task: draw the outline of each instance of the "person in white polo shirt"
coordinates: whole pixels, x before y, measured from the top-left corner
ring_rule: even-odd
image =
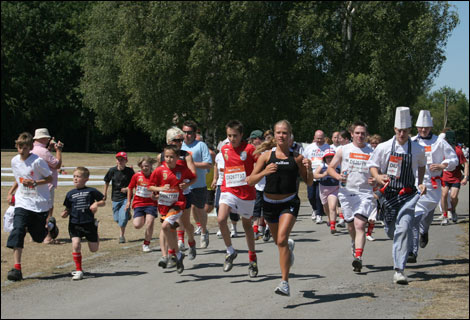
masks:
[[[427,188],[427,193],[420,198],[416,206],[413,227],[413,245],[408,257],[408,263],[416,263],[419,245],[423,248],[428,244],[428,231],[433,219],[434,211],[438,204],[441,198],[441,190],[443,183],[441,178],[444,169],[452,171],[458,164],[458,159],[456,154],[451,145],[444,139],[439,139],[437,135],[432,134],[433,122],[430,111],[421,109],[416,124],[419,134],[411,139],[417,142],[424,147],[426,154],[426,172],[424,178],[424,182]]]
[[[393,256],[395,273],[393,279],[394,283],[407,284],[408,280],[404,273],[412,237],[412,225],[415,207],[420,197],[426,195],[426,186],[423,182],[425,172],[426,160],[424,148],[415,141],[411,141],[409,135],[412,127],[409,107],[398,107],[396,111],[394,128],[395,136],[386,142],[379,144],[372,154],[368,164],[372,176],[380,186],[385,186],[384,195],[381,199],[385,225],[385,230],[389,238],[393,239]],[[418,189],[415,185],[415,176],[416,172],[418,176]]]

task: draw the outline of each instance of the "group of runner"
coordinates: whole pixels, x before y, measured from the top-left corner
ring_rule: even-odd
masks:
[[[433,125],[429,111],[421,110],[417,123],[418,135],[411,138],[411,119],[409,107],[398,107],[396,112],[393,138],[383,143],[378,135],[369,136],[366,123],[357,121],[349,129],[333,133],[331,145],[326,143],[324,131],[316,130],[313,143],[304,149],[294,140],[292,127],[287,120],[278,121],[271,131],[254,130],[249,137],[249,142],[245,141],[243,124],[236,120],[229,121],[225,126],[227,139],[218,144],[218,155],[212,154],[207,144],[197,138],[197,124],[192,121],[184,122],[182,129],[174,127],[167,130],[166,141],[167,145],[157,159],[143,157],[138,162],[141,172],[135,173],[126,166],[127,156],[125,152],[116,153],[117,165],[106,174],[104,194],[84,185],[88,177],[84,169],[78,167],[74,173],[75,189],[67,195],[63,217],[70,216],[69,228],[77,270],[73,273],[75,281],[83,278],[81,267],[76,258],[80,252],[79,240],[87,236],[91,252],[98,250],[97,221],[92,219],[97,207],[105,205],[108,183],[112,182],[112,198],[114,218],[121,228],[119,243],[125,242],[124,232],[127,221],[131,219],[130,208],[134,211],[133,223],[135,228],[146,227],[142,250],[149,253],[155,220],[159,213],[162,224],[160,238],[161,255],[158,265],[163,268],[176,267],[178,274],[184,271],[185,233],[188,239],[188,259],[196,259],[195,229],[191,222],[191,212],[200,226],[201,248],[208,248],[207,208],[216,207],[219,229],[218,236],[223,239],[226,249],[223,271],[230,272],[238,255],[230,239],[237,235],[236,223],[240,220],[245,233],[249,258],[248,275],[255,278],[259,272],[255,240],[262,238],[267,241],[272,237],[279,251],[279,261],[282,277],[280,284],[275,289],[276,294],[290,296],[289,273],[294,261],[294,240],[289,237],[299,212],[300,202],[298,195],[300,178],[307,184],[309,201],[313,209],[312,218],[318,224],[322,223],[322,216],[326,213],[331,233],[336,234],[336,227],[346,224],[351,238],[353,272],[361,272],[366,239],[373,240],[372,231],[378,216],[384,221],[386,234],[393,240],[394,283],[407,284],[404,272],[407,263],[416,262],[418,247],[424,248],[429,240],[429,229],[434,211],[447,188],[459,188],[460,184],[446,182],[443,172],[460,172],[465,164],[465,177],[458,182],[465,185],[468,178],[468,164],[463,156],[458,159],[450,133],[439,137],[431,133]],[[26,174],[27,169],[15,170],[14,164],[29,165],[24,139],[20,137],[16,142],[20,154],[12,160],[12,167],[19,186],[17,195],[23,200],[32,194],[37,185],[49,182],[46,171],[42,172],[43,180],[36,180]],[[19,238],[24,238],[26,225],[15,216],[13,231],[6,246],[13,248],[15,259],[23,244]],[[21,280],[21,276],[11,270],[10,280]],[[30,216],[38,212],[36,208],[24,208]],[[214,172],[206,182],[206,175],[213,165]],[[47,225],[46,231],[55,228],[54,224]],[[452,202],[452,215],[455,211],[456,202]],[[227,223],[230,217],[232,227],[230,231]],[[447,201],[443,209],[447,214]],[[211,186],[212,191],[207,190],[206,185]],[[337,225],[337,213],[341,219]],[[87,219],[80,219],[80,215],[85,215]]]

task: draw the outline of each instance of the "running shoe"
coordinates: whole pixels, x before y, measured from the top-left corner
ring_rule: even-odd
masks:
[[[427,245],[429,240],[428,233],[423,233],[425,234],[420,234],[419,244],[421,248],[425,248]]]
[[[375,238],[371,235],[366,235],[366,239],[369,241],[375,241]]]
[[[174,268],[176,265],[177,261],[176,256],[173,255],[169,257],[168,262],[166,268]]]
[[[447,218],[444,218],[441,223],[441,226],[448,225],[449,223]]]
[[[313,210],[312,213],[311,217],[313,222],[314,220],[315,222],[316,218],[317,214],[316,216],[316,210]]]
[[[120,243],[125,243],[126,241],[125,236],[124,238],[123,236],[119,238],[119,243],[122,244]]]
[[[444,216],[443,212],[438,218],[437,220],[441,220],[448,219],[446,218],[448,217]]]
[[[330,232],[331,234],[335,234],[336,233],[336,229],[331,229],[330,227]]]
[[[408,282],[407,278],[404,274],[403,271],[396,271],[393,278],[393,282],[397,284],[408,284]]]
[[[356,272],[360,273],[362,268],[362,262],[361,258],[358,257],[354,258],[354,259],[352,263],[354,273],[355,272]]]
[[[281,282],[277,288],[276,286],[275,293],[284,296],[290,296],[290,290],[289,285],[287,281],[281,281]]]
[[[261,232],[256,233],[254,234],[254,238],[255,240],[259,240],[263,238],[263,233]]]
[[[410,252],[407,259],[407,263],[416,263],[417,261],[417,255],[413,254],[415,253]]]
[[[83,278],[83,271],[76,271],[72,272],[72,280],[82,280]]]
[[[7,279],[11,281],[18,281],[23,280],[22,273],[22,271],[14,268],[10,270],[7,275]]]
[[[188,258],[189,260],[193,260],[195,259],[197,254],[196,250],[196,246],[195,245],[191,247],[190,245],[189,249]]]
[[[158,266],[164,269],[167,268],[168,262],[168,257],[166,256],[162,256],[159,261],[158,264]]]
[[[181,274],[184,270],[183,259],[184,261],[185,255],[184,253],[181,253],[181,255],[180,259],[176,259],[176,265],[177,273]]]
[[[143,252],[151,252],[151,250],[149,246],[150,245],[144,245],[146,244],[142,245],[142,248]]]
[[[345,221],[344,219],[340,219],[338,223],[337,222],[337,227],[345,228]]]
[[[295,243],[293,239],[288,239],[288,246],[290,253],[290,266],[292,267],[294,264],[295,257],[294,254]]]
[[[223,237],[220,229],[219,229],[216,234],[216,236],[219,238],[217,239],[222,239]]]
[[[249,269],[249,274],[250,278],[254,278],[257,277],[258,273],[258,270],[257,261],[250,261],[248,269]]]
[[[238,236],[238,235],[237,231],[236,231],[232,229],[230,235],[231,238],[237,238]]]
[[[452,222],[455,223],[459,222],[458,221],[458,216],[456,212],[455,211],[451,211]]]
[[[195,235],[200,235],[202,231],[202,229],[199,225],[194,232]]]
[[[226,254],[225,259],[223,270],[225,272],[227,272],[231,270],[233,266],[233,262],[237,256],[237,252],[235,251],[234,253],[230,254]]]
[[[201,248],[207,248],[209,244],[209,233],[207,230],[205,234],[201,234],[201,238],[200,245]]]
[[[316,217],[316,224],[322,224],[323,222],[322,216],[318,215]]]
[[[271,236],[270,229],[268,228],[266,228],[264,233],[263,240],[264,242],[268,242],[270,240]]]
[[[179,251],[183,251],[182,252],[187,250],[187,248],[185,246],[184,242],[182,240],[178,240],[178,245]]]
[[[56,223],[56,219],[54,217],[50,217],[48,220],[48,223],[51,223],[51,228],[49,229],[48,227],[48,230],[52,239],[56,239],[59,233],[59,230]]]

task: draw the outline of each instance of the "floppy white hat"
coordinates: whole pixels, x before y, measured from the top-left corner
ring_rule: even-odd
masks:
[[[404,129],[411,128],[412,126],[411,120],[410,109],[407,107],[397,107],[396,111],[395,120],[395,128],[400,129]]]
[[[35,136],[32,138],[35,140],[43,138],[51,138],[51,137],[47,128],[40,128],[35,130]]]
[[[433,127],[433,120],[431,116],[431,114],[429,110],[420,110],[420,112],[416,123],[416,127]]]

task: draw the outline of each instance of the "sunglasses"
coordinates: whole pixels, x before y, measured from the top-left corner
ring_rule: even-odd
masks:
[[[189,135],[194,133],[194,131],[183,131],[183,133]]]
[[[173,143],[174,142],[180,143],[184,141],[183,139],[172,139]]]

